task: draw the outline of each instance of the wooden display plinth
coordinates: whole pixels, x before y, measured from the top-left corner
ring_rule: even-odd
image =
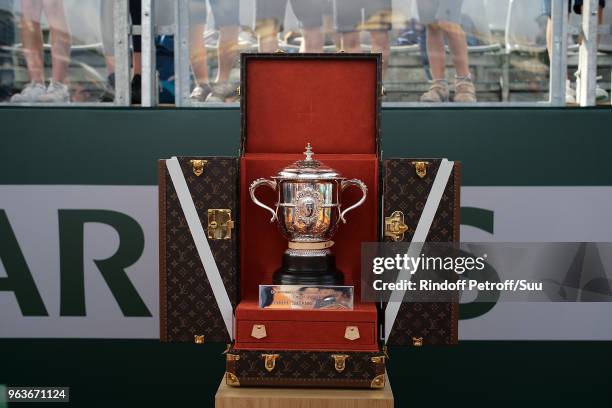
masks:
[[[374,390],[330,389],[286,388],[269,388],[233,387],[227,386],[223,378],[215,397],[215,408],[222,408],[394,408],[394,399],[390,384],[387,377],[385,389]]]

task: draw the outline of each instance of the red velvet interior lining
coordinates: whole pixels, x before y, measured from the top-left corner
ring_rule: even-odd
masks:
[[[241,216],[240,220],[241,264],[241,299],[258,299],[258,285],[263,284],[271,284],[274,271],[280,267],[283,253],[287,247],[287,240],[281,236],[276,223],[270,223],[271,214],[254,204],[250,198],[248,188],[252,181],[261,177],[270,177],[286,166],[304,157],[296,154],[246,154],[241,159]],[[332,248],[336,256],[337,267],[344,273],[346,285],[355,285],[355,300],[360,299],[360,254],[362,242],[375,242],[377,238],[378,190],[377,192],[378,164],[376,154],[358,155],[319,154],[314,157],[340,172],[345,178],[358,178],[368,186],[368,195],[364,204],[346,215],[347,224],[341,224],[332,240],[336,243]],[[361,193],[357,188],[350,187],[342,195],[343,208],[346,208],[360,199]],[[271,207],[276,203],[276,195],[270,188],[262,187],[257,191],[258,199]]]
[[[264,59],[250,58],[248,62],[246,84],[246,153],[302,153],[307,142],[312,143],[315,153],[351,153],[360,154],[376,152],[377,84],[377,67],[375,59]]]

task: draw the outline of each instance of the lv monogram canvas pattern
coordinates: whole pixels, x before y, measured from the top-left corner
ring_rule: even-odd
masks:
[[[164,230],[160,249],[161,253],[161,275],[160,290],[165,291],[161,295],[161,321],[162,339],[179,342],[194,342],[194,336],[204,336],[204,342],[230,342],[229,336],[195,245],[170,177],[162,160],[164,182],[159,184],[161,189],[165,184],[165,200],[161,200],[164,216],[161,221]],[[200,220],[206,233],[208,225],[208,209],[231,209],[234,221],[237,214],[237,161],[233,158],[206,157],[180,157],[179,161]],[[209,244],[233,307],[236,306],[238,286],[237,255],[237,233],[233,230],[231,240],[209,240]],[[201,175],[196,175],[190,160],[201,159],[208,160]]]
[[[256,385],[283,386],[336,387],[359,388],[370,388],[374,378],[385,373],[385,367],[384,360],[373,361],[372,357],[382,357],[383,353],[353,352],[342,351],[334,352],[300,351],[249,351],[232,349],[228,352],[239,357],[227,363],[227,371],[237,376],[241,386]],[[278,354],[274,369],[268,371],[265,366],[264,354]],[[336,364],[333,355],[340,355],[347,356],[344,369],[339,372],[336,368]]]
[[[405,223],[409,228],[404,237],[404,241],[411,241],[439,168],[441,159],[390,159],[383,161],[383,174],[384,216],[388,217],[395,211],[403,211],[405,218]],[[432,302],[413,303],[405,302],[401,306],[388,340],[389,345],[415,346],[428,345],[453,344],[457,342],[458,311],[458,303]],[[450,177],[426,240],[428,242],[459,242],[459,215],[460,165],[456,162]],[[426,173],[422,178],[418,175],[416,165],[418,161],[427,161]],[[391,237],[385,237],[384,241],[391,241]]]

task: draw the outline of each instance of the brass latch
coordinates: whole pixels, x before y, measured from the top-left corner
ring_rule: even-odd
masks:
[[[371,357],[371,361],[375,364],[384,364],[385,362],[385,356],[383,355],[381,356],[377,356]]]
[[[261,355],[264,360],[265,369],[269,372],[272,372],[274,369],[276,364],[276,360],[280,358],[279,354],[263,354]]]
[[[427,175],[427,168],[430,164],[429,162],[423,161],[417,161],[411,163],[415,166],[415,170],[418,177],[423,178]]]
[[[205,342],[205,336],[203,335],[194,335],[194,343],[197,344],[204,344]]]
[[[413,346],[414,346],[418,347],[423,346],[423,337],[414,337],[412,338],[413,342]]]
[[[394,211],[390,217],[385,217],[385,230],[384,235],[393,239],[393,241],[402,241],[404,238],[404,234],[409,231],[409,227],[405,223],[405,217],[402,211]]]
[[[208,162],[207,160],[201,160],[197,159],[199,160],[190,160],[191,166],[192,164],[193,173],[198,177],[202,175],[206,166],[207,166]]]
[[[231,218],[231,209],[208,209],[208,238],[215,240],[227,240],[231,239],[232,231],[234,228],[234,222]]]
[[[346,361],[349,357],[348,355],[340,354],[332,354],[331,357],[334,360],[335,366],[336,371],[339,373],[343,372],[346,367]]]

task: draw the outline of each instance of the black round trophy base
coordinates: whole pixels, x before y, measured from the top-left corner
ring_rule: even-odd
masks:
[[[344,277],[341,271],[336,268],[335,263],[335,257],[332,253],[322,256],[294,256],[287,254],[283,254],[283,266],[275,272],[273,276],[273,284],[278,285],[295,285],[318,286],[322,285],[329,286],[339,286],[344,285]]]

